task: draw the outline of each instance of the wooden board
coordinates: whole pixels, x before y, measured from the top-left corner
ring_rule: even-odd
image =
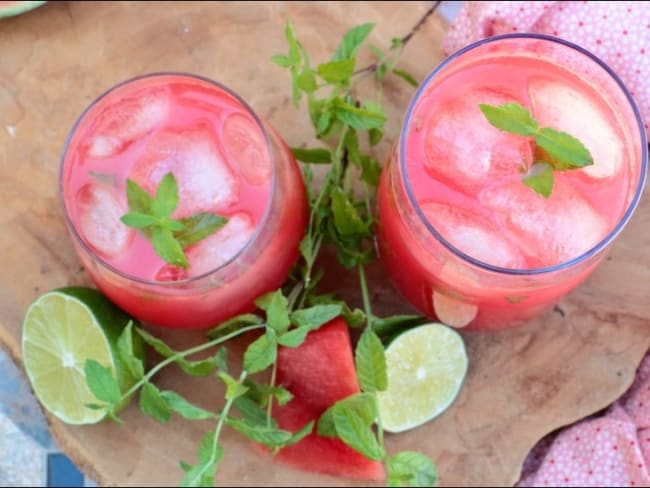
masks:
[[[391,38],[404,35],[428,7],[427,3],[219,3],[56,3],[16,18],[0,21],[0,247],[0,340],[20,364],[21,323],[26,308],[41,292],[64,285],[89,283],[67,235],[57,194],[58,161],[67,132],[84,107],[103,90],[134,75],[161,70],[188,71],[216,79],[236,90],[293,145],[312,143],[312,133],[304,109],[298,113],[289,103],[289,76],[268,61],[272,54],[286,51],[283,34],[285,18],[292,17],[300,38],[317,61],[325,59],[348,27],[366,22],[378,23],[370,40],[378,46],[388,46]],[[559,309],[518,330],[489,334],[466,334],[471,364],[466,384],[452,409],[420,429],[386,439],[390,450],[417,448],[435,457],[443,485],[512,485],[518,478],[526,453],[542,435],[601,409],[620,395],[631,382],[637,365],[650,344],[650,306],[646,303],[650,282],[650,202],[645,200],[604,263],[587,282],[562,302]],[[133,405],[124,412],[125,427],[108,423],[87,427],[70,427],[50,418],[52,430],[59,444],[88,474],[104,485],[176,485],[181,477],[178,459],[193,461],[196,446],[207,425],[176,420],[164,427],[142,417]],[[257,456],[240,436],[228,432],[225,437],[226,455],[218,480],[220,484],[273,485],[351,485],[348,480],[300,472]],[[445,28],[443,21],[432,16],[408,45],[401,64],[420,79],[442,59],[440,44]],[[177,389],[205,407],[215,407],[222,392],[168,370],[156,379],[160,387]],[[377,266],[369,271],[374,307],[380,312],[409,311]],[[386,88],[385,99],[390,119],[387,128],[388,139],[394,138],[413,89],[396,79]],[[338,289],[356,301],[356,277],[337,277]],[[198,335],[163,333],[178,346],[198,340]],[[385,156],[390,141],[378,150],[378,157]]]

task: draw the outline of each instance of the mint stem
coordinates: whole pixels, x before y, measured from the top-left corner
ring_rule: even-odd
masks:
[[[359,275],[359,279],[363,302],[366,315],[366,321],[369,326],[373,319],[368,289],[366,280],[364,264],[363,266],[362,264],[358,266]]]
[[[266,324],[258,324],[256,325],[248,326],[224,336],[177,353],[165,359],[149,370],[145,376],[141,379],[122,396],[120,403],[130,396],[146,383],[158,372],[168,365],[173,363],[177,360],[213,347],[245,333],[252,331],[266,328]]]
[[[269,398],[267,408],[267,427],[271,427],[272,414],[273,402],[273,398],[272,394]],[[278,363],[277,360],[273,362],[271,376],[269,383],[271,388],[275,387],[277,371],[277,365]]]

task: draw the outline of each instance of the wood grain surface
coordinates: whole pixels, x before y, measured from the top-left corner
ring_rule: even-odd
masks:
[[[298,112],[289,102],[290,86],[287,73],[269,63],[270,55],[286,51],[282,28],[288,16],[294,21],[299,37],[317,61],[325,60],[347,28],[365,22],[378,23],[370,42],[385,47],[392,37],[403,36],[430,5],[425,2],[407,3],[361,2],[291,3],[127,2],[121,3],[52,2],[30,13],[0,21],[0,341],[20,365],[21,324],[27,306],[44,291],[70,284],[89,284],[66,231],[57,191],[58,163],[66,135],[78,115],[102,90],[138,74],[167,70],[186,71],[219,80],[239,93],[286,138],[290,145],[311,144],[313,135],[304,109]],[[517,481],[526,453],[544,434],[600,410],[620,395],[631,382],[637,365],[650,344],[650,308],[647,299],[650,282],[650,203],[646,198],[596,273],[552,312],[519,329],[489,334],[465,334],[471,362],[467,381],[456,403],[441,417],[412,432],[387,437],[388,450],[419,449],[435,457],[443,485],[511,485]],[[52,432],[65,452],[102,485],[177,485],[182,475],[177,460],[193,461],[196,446],[207,425],[173,419],[166,427],[144,418],[133,404],[124,411],[125,426],[108,423],[85,427],[69,427],[50,417]],[[291,470],[253,452],[242,437],[228,431],[225,436],[226,455],[216,483],[231,485],[354,485],[352,481]],[[446,29],[442,19],[431,17],[408,45],[401,64],[421,79],[442,59],[440,43]],[[200,380],[189,380],[171,368],[155,379],[160,387],[178,389],[200,405],[213,408],[220,403],[222,392]],[[388,83],[384,100],[388,111],[387,142],[378,148],[377,156],[382,159],[399,126],[413,89],[397,79]],[[379,266],[368,273],[374,306],[380,313],[411,311],[391,287]],[[356,277],[336,273],[336,288],[353,301],[358,301]],[[162,331],[161,335],[178,347],[196,342],[200,336]]]

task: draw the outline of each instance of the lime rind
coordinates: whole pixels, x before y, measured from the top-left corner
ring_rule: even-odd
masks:
[[[388,378],[388,390],[378,393],[378,399],[383,428],[388,432],[398,433],[415,428],[433,419],[446,411],[456,398],[462,386],[468,367],[468,360],[462,337],[454,330],[442,324],[432,323],[411,329],[398,336],[387,348],[386,355]]]

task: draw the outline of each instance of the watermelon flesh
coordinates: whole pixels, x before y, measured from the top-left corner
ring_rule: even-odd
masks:
[[[351,342],[347,325],[342,318],[337,318],[315,331],[310,332],[303,344],[297,348],[281,347],[278,352],[277,369],[277,384],[289,390],[295,397],[285,406],[274,405],[273,415],[282,429],[297,431],[310,421],[317,421],[322,413],[337,401],[360,391],[355,369]],[[354,479],[383,480],[385,476],[383,465],[358,453],[336,438],[328,438],[317,435],[315,427],[313,432],[296,444],[283,448],[275,455],[274,460],[298,469]]]

